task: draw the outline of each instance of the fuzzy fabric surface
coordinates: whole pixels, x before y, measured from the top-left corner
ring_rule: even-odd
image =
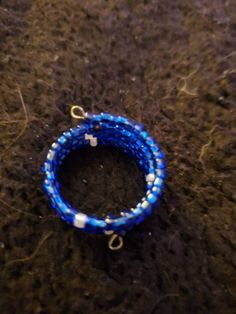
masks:
[[[236,2],[232,0],[168,0],[164,1],[150,0],[102,0],[1,0],[0,6],[0,227],[0,314],[149,314],[188,313],[234,314],[236,305],[236,203],[235,184],[236,167],[235,116],[236,94]],[[107,237],[85,234],[61,221],[52,210],[42,189],[42,177],[40,169],[50,145],[62,132],[75,125],[69,114],[71,103],[81,105],[88,112],[106,112],[123,115],[142,123],[161,145],[166,154],[168,174],[164,196],[152,216],[125,236],[122,250],[114,252],[107,248]],[[144,177],[132,159],[116,149],[97,147],[74,152],[67,157],[59,172],[63,196],[75,206],[87,213],[95,213],[102,216],[135,205],[143,195]]]

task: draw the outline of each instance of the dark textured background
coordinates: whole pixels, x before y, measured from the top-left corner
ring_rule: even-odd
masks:
[[[0,177],[0,313],[48,314],[52,313],[101,314],[213,313],[222,314],[235,314],[236,298],[235,172],[236,166],[234,155],[236,150],[235,133],[236,71],[236,4],[234,0],[125,1],[27,0],[0,0],[0,7],[0,152],[1,156]],[[88,111],[121,114],[142,122],[162,146],[168,161],[168,176],[165,195],[160,205],[149,219],[126,236],[123,250],[114,253],[108,250],[106,237],[86,235],[68,226],[54,215],[41,189],[42,178],[39,170],[51,142],[74,123],[68,114],[71,102],[80,104]],[[64,194],[75,205],[88,212],[97,212],[102,215],[135,204],[142,194],[143,177],[130,158],[113,149],[96,149],[74,154],[68,157],[61,173]]]

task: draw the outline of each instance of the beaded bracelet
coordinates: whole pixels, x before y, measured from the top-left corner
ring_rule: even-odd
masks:
[[[164,155],[155,141],[147,132],[142,125],[131,121],[124,117],[103,113],[97,115],[85,112],[80,106],[73,106],[71,109],[71,116],[76,119],[82,120],[82,123],[71,129],[65,132],[54,142],[49,150],[42,170],[45,177],[43,185],[52,206],[60,217],[70,224],[86,232],[93,233],[110,235],[110,239],[108,243],[110,249],[115,250],[120,249],[123,244],[123,236],[125,232],[142,221],[146,216],[150,215],[154,207],[156,206],[162,192],[165,175],[165,170]],[[141,201],[137,203],[136,207],[128,210],[122,210],[119,216],[109,215],[104,219],[93,216],[89,216],[74,208],[61,197],[60,190],[60,185],[57,179],[57,171],[66,155],[72,151],[88,145],[95,147],[98,145],[112,145],[121,149],[126,153],[133,157],[144,174],[146,179],[146,192]]]

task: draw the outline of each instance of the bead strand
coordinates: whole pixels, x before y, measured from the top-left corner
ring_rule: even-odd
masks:
[[[47,155],[43,168],[43,172],[45,176],[44,184],[44,188],[49,198],[51,204],[61,218],[78,228],[90,233],[122,234],[143,220],[146,216],[150,215],[153,209],[157,203],[163,190],[163,185],[165,177],[165,170],[164,155],[153,138],[145,131],[142,125],[133,122],[124,117],[102,113],[97,116],[86,112],[82,124],[63,133],[51,147]],[[110,215],[104,219],[93,216],[89,216],[74,208],[63,199],[60,193],[60,185],[57,179],[58,168],[66,157],[71,151],[89,145],[93,147],[100,145],[112,145],[121,149],[126,153],[132,156],[144,173],[146,180],[146,191],[144,196],[134,209],[122,210],[119,216]]]

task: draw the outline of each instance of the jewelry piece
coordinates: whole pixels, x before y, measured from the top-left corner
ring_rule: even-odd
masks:
[[[80,106],[73,106],[71,109],[71,116],[76,119],[82,120],[82,123],[71,129],[63,133],[52,145],[48,152],[43,168],[43,172],[45,176],[44,183],[44,188],[49,198],[51,205],[56,211],[61,218],[70,224],[86,232],[105,234],[111,236],[108,244],[110,249],[115,250],[120,249],[123,244],[123,236],[125,232],[142,221],[146,216],[150,215],[153,209],[157,204],[163,189],[163,185],[165,177],[165,170],[164,155],[155,141],[144,129],[143,125],[131,121],[124,117],[102,113],[97,115],[85,112]],[[60,185],[57,179],[57,171],[66,155],[72,151],[88,145],[95,147],[98,145],[112,145],[121,149],[135,159],[138,165],[144,173],[146,180],[146,192],[141,201],[137,203],[136,207],[128,210],[122,210],[119,216],[109,215],[104,219],[93,216],[89,216],[77,210],[64,200],[60,193]]]

